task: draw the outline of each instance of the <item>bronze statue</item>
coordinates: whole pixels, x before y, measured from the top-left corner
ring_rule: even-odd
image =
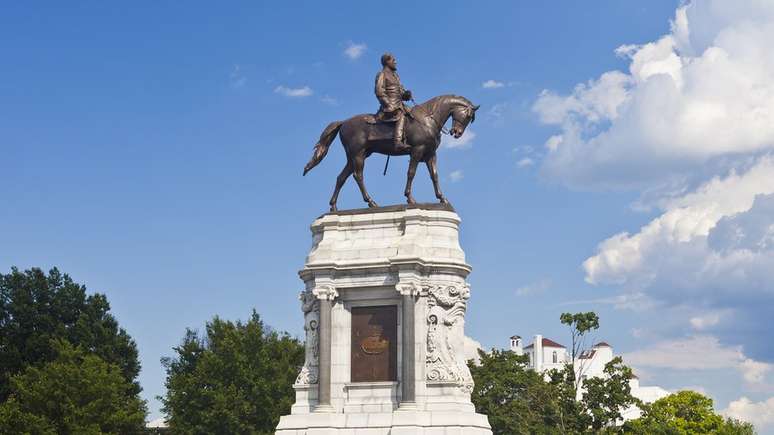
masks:
[[[337,178],[335,190],[330,200],[330,210],[335,212],[339,191],[349,176],[353,174],[365,202],[371,207],[377,206],[366,190],[363,179],[363,169],[366,158],[375,152],[389,156],[410,155],[407,180],[404,194],[409,204],[416,203],[411,193],[413,179],[419,162],[425,162],[432,180],[436,198],[442,203],[448,203],[439,186],[437,167],[437,151],[440,144],[443,126],[451,116],[452,126],[448,133],[455,138],[461,137],[469,123],[474,122],[476,110],[480,107],[474,105],[464,97],[453,95],[444,95],[433,98],[410,109],[402,105],[406,95],[395,73],[395,81],[386,76],[390,73],[383,71],[385,82],[391,82],[382,86],[386,89],[384,101],[379,98],[382,103],[382,112],[388,112],[385,107],[394,113],[398,104],[405,113],[405,141],[398,141],[397,120],[386,120],[381,117],[368,114],[360,114],[343,121],[332,122],[324,130],[314,148],[313,156],[304,168],[304,175],[317,165],[325,157],[333,140],[339,134],[347,157],[347,163]],[[379,86],[380,79],[377,75],[377,97],[380,91]],[[389,58],[386,67],[393,72]]]
[[[409,146],[404,143],[404,133],[405,119],[408,109],[403,102],[411,100],[412,96],[411,92],[404,89],[397,73],[397,62],[394,56],[389,53],[384,53],[381,58],[381,62],[383,69],[377,74],[375,82],[375,94],[380,104],[380,108],[377,114],[377,118],[383,121],[395,121],[394,140],[396,150],[403,151],[408,150]]]

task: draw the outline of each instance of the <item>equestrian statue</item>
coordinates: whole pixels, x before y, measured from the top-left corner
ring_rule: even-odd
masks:
[[[442,203],[449,203],[440,190],[437,169],[437,152],[441,142],[441,132],[446,133],[457,139],[462,136],[468,124],[473,123],[478,107],[465,98],[457,95],[441,95],[412,107],[405,106],[404,101],[413,101],[411,92],[404,89],[397,73],[397,62],[393,54],[385,53],[381,59],[383,68],[376,77],[375,92],[381,106],[377,114],[360,114],[343,121],[334,121],[325,128],[314,148],[313,156],[304,168],[304,175],[322,161],[335,137],[339,134],[348,161],[337,178],[336,185],[330,201],[330,211],[336,211],[337,199],[341,188],[350,175],[354,176],[365,202],[371,207],[378,207],[367,191],[363,179],[363,169],[366,158],[375,153],[391,156],[410,155],[406,186],[404,193],[409,204],[415,203],[412,193],[412,184],[419,162],[425,163],[433,183],[436,198]],[[453,126],[446,132],[443,126],[451,116]]]

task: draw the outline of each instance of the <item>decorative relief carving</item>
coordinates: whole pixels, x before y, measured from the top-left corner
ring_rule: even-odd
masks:
[[[301,307],[304,314],[305,346],[305,362],[296,380],[295,384],[315,384],[318,382],[319,362],[319,301],[313,292],[307,291],[302,291],[299,296],[301,303]]]
[[[427,295],[428,314],[427,319],[427,345],[426,366],[427,380],[431,381],[454,382],[463,390],[471,392],[473,388],[473,380],[464,358],[464,317],[470,292],[468,285],[430,285],[423,288]]]
[[[334,286],[327,285],[324,285],[313,288],[312,293],[320,300],[328,300],[333,301],[340,296]]]
[[[405,283],[400,283],[396,284],[396,290],[402,295],[416,296],[420,295],[421,291],[422,291],[422,287],[413,282],[407,282]]]

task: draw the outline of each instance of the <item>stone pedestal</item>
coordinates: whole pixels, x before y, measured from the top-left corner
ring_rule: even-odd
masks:
[[[306,335],[306,361],[295,383],[296,399],[290,414],[281,418],[276,433],[281,435],[376,434],[407,435],[492,434],[486,416],[476,413],[470,399],[473,382],[464,358],[464,329],[465,311],[470,293],[466,278],[471,269],[459,244],[459,218],[451,207],[438,204],[419,204],[334,212],[323,215],[312,223],[313,246],[299,275],[306,285],[300,296]]]

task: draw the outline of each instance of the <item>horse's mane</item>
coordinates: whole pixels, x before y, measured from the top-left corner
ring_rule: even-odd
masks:
[[[438,105],[442,102],[450,100],[457,100],[453,102],[457,102],[469,106],[473,106],[472,102],[464,97],[452,94],[446,94],[437,96],[417,105],[422,107],[427,113],[435,113]]]

